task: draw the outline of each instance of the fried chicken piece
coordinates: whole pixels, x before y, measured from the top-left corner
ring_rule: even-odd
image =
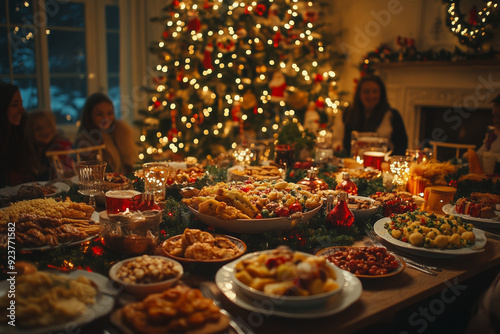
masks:
[[[182,202],[191,207],[199,211],[199,205],[204,202],[212,199],[211,197],[197,196],[196,197],[188,198],[184,198],[183,197]]]
[[[180,237],[179,239],[175,240],[168,240],[163,247],[166,252],[174,256],[183,257],[184,257],[184,250],[182,246],[182,241]]]
[[[197,242],[209,244],[211,246],[215,240],[213,236],[209,233],[198,229],[185,229],[185,230],[181,238],[181,244],[183,249],[186,249],[188,246],[193,244]]]
[[[23,238],[25,242],[23,243],[26,245],[31,245],[40,246],[45,245],[46,241],[46,239],[44,235],[40,232],[40,230],[32,228],[23,233],[24,238]]]
[[[214,256],[213,248],[211,245],[204,243],[197,242],[187,247],[184,253],[184,257],[189,259],[204,260],[210,260],[215,259],[215,254]]]

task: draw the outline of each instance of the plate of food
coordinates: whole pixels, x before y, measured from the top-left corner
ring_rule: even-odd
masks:
[[[444,213],[462,218],[463,220],[468,221],[478,226],[489,228],[500,228],[500,212],[495,210],[495,217],[489,218],[474,217],[470,215],[457,213],[455,205],[451,204],[445,204],[442,209]]]
[[[252,298],[243,292],[235,283],[234,273],[236,264],[240,261],[240,258],[225,265],[218,270],[215,277],[216,285],[229,300],[238,306],[250,311],[271,316],[276,316],[295,319],[312,319],[330,316],[339,313],[354,303],[360,298],[362,291],[362,285],[359,279],[349,272],[341,270],[340,271],[343,276],[343,285],[340,291],[334,297],[327,300],[325,304],[321,304],[316,307],[310,308],[296,307],[286,308],[280,307],[281,304],[279,300],[270,306],[271,300],[260,302]]]
[[[143,300],[128,304],[112,313],[110,318],[111,322],[125,334],[144,333],[165,333],[176,332],[188,334],[207,334],[224,332],[229,326],[229,320],[227,316],[221,313],[220,308],[215,305],[212,300],[203,296],[200,290],[191,288],[180,284],[163,291],[165,292],[151,294]]]
[[[34,334],[52,332],[61,332],[67,329],[70,324],[73,329],[81,326],[108,314],[114,308],[114,295],[119,292],[112,290],[110,281],[105,277],[99,274],[81,270],[77,270],[69,273],[57,273],[37,271],[33,273],[16,276],[16,303],[15,326],[7,324],[11,320],[8,316],[3,319],[0,325],[0,332],[19,334]],[[7,309],[11,300],[8,294],[11,284],[7,281],[1,281],[0,286],[0,304],[2,308]],[[39,303],[40,299],[46,302]],[[37,313],[41,316],[32,316]]]
[[[302,222],[306,222],[316,215],[322,207],[320,206],[306,212],[285,217],[251,219],[222,219],[215,216],[204,214],[189,206],[187,207],[193,214],[197,218],[205,224],[236,233],[261,233],[271,231],[288,230]]]
[[[237,165],[232,167],[227,170],[227,174],[228,181],[234,180],[237,181],[245,181],[250,179],[259,180],[270,180],[285,179],[285,170],[281,168],[274,166],[249,166]]]
[[[9,223],[15,223],[16,227],[15,231],[16,235],[16,246],[20,251],[28,252],[51,249],[58,247],[80,244],[97,236],[102,232],[103,227],[99,222],[99,214],[95,212],[93,207],[86,204],[74,202],[68,199],[64,201],[56,201],[53,197],[48,198],[27,200],[14,203],[0,210],[0,233],[7,233],[8,229]]]
[[[182,235],[178,235],[165,240],[162,244],[162,251],[167,256],[182,263],[212,263],[219,264],[229,262],[239,257],[245,253],[247,248],[245,243],[239,239],[228,235],[212,234],[196,229],[185,229]]]
[[[365,220],[369,218],[374,215],[380,206],[381,203],[373,199],[368,197],[358,196],[348,196],[347,204],[349,208],[354,214],[356,220]],[[335,201],[334,205],[337,203]]]
[[[326,259],[342,269],[348,271],[357,277],[367,279],[378,278],[382,278],[394,276],[403,272],[406,266],[405,262],[398,257],[395,253],[388,251],[383,247],[361,247],[335,246],[321,250],[315,255],[327,257]]]
[[[206,224],[238,233],[260,233],[268,231],[289,229],[300,222],[308,221],[320,210],[323,201],[319,194],[314,194],[304,189],[300,185],[280,180],[274,181],[250,181],[225,183],[221,182],[213,186],[206,186],[200,190],[191,188],[189,192],[180,192],[185,197],[182,201],[196,217]]]
[[[472,254],[484,251],[484,247],[486,243],[486,238],[483,231],[475,228],[470,224],[462,222],[460,218],[456,219],[451,219],[448,217],[437,217],[436,215],[425,212],[420,212],[416,211],[381,219],[376,222],[374,226],[374,232],[380,237],[389,243],[410,253],[430,257],[451,257]]]
[[[281,308],[297,308],[304,309],[321,307],[341,292],[344,286],[345,280],[341,269],[329,262],[323,257],[297,251],[292,251],[288,246],[280,246],[274,249],[255,252],[244,256],[236,261],[232,277],[235,285],[245,294],[254,300],[264,302],[270,302]]]
[[[31,199],[47,197],[54,196],[59,193],[69,191],[70,187],[66,183],[58,182],[41,181],[39,182],[34,182],[26,183],[19,185],[11,187],[7,187],[0,189],[0,196],[7,197],[20,200],[25,199]]]

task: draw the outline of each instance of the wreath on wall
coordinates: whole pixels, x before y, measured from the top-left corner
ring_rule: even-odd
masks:
[[[489,40],[493,37],[493,30],[497,25],[500,18],[500,10],[499,1],[485,0],[483,8],[478,9],[475,5],[469,10],[468,21],[460,9],[460,0],[445,0],[446,5],[446,24],[450,29],[458,38],[461,44],[478,51],[482,48],[483,43]]]

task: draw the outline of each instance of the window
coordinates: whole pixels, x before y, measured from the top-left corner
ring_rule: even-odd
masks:
[[[26,110],[38,108],[51,109],[55,114],[60,125],[75,125],[80,117],[80,112],[87,96],[97,91],[106,92],[114,102],[118,118],[120,109],[119,64],[119,13],[118,0],[73,0],[67,1],[47,0],[42,3],[34,0],[0,0],[0,80],[13,82],[19,86]]]

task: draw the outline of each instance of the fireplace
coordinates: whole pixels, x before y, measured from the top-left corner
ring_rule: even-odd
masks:
[[[409,148],[417,148],[431,140],[453,143],[474,144],[479,148],[483,140],[487,126],[491,123],[491,100],[500,93],[500,62],[481,64],[473,62],[428,62],[391,63],[378,65],[378,70],[386,85],[389,102],[402,114],[409,140]]]
[[[473,110],[469,112],[464,110],[459,111],[449,107],[420,106],[420,115],[419,133],[418,137],[421,147],[430,147],[429,142],[431,140],[463,144],[472,144],[479,148],[482,144],[487,127],[491,124],[491,109],[481,109]],[[440,159],[450,159],[455,157],[455,149],[439,148],[439,155]]]

